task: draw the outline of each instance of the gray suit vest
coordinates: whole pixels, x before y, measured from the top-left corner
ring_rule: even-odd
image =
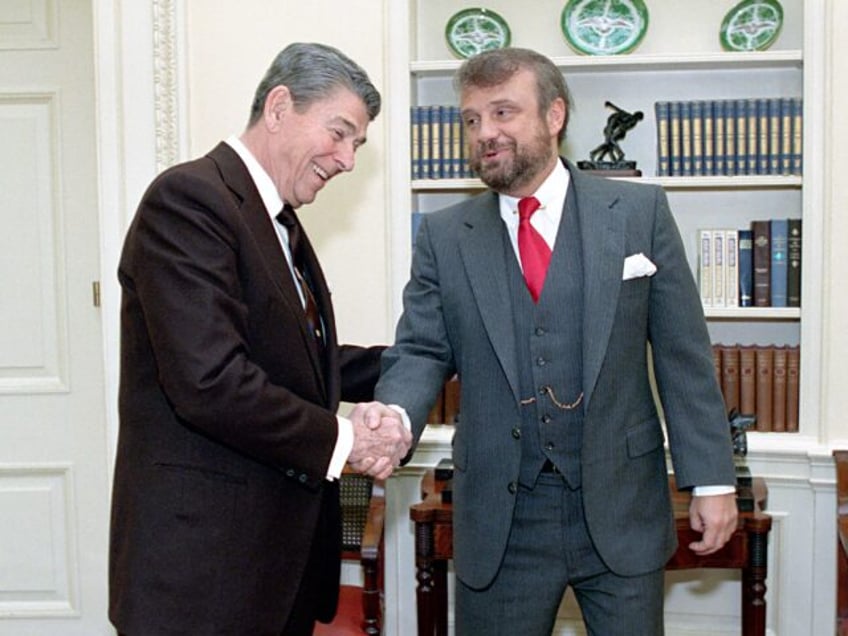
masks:
[[[582,394],[583,273],[580,234],[574,191],[570,188],[542,293],[538,304],[534,304],[524,281],[508,236],[505,241],[509,266],[509,282],[513,307],[520,386],[522,402],[520,482],[528,487],[534,484],[545,461],[550,460],[562,473],[572,489],[580,486],[580,455],[584,414]]]

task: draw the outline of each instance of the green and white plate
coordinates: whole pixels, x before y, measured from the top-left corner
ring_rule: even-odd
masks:
[[[783,22],[783,8],[777,0],[743,0],[729,11],[724,18],[720,30],[720,39],[722,47],[729,51],[746,51],[765,50],[778,38]]]
[[[641,42],[647,30],[649,17],[647,8],[642,0],[569,0],[561,15],[561,27],[568,44],[579,53],[591,55],[610,55],[630,52]]]
[[[445,29],[446,40],[452,52],[461,58],[467,58],[484,51],[502,48],[509,46],[511,39],[510,29],[506,21],[498,14],[488,9],[482,8],[470,8],[458,12],[450,18]]]

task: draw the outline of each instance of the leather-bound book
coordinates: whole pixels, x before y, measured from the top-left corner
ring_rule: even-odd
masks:
[[[768,432],[772,430],[772,407],[773,401],[772,388],[773,366],[773,345],[756,347],[756,368],[757,372],[756,393],[756,431],[763,432]]]
[[[775,432],[786,432],[786,426],[787,380],[787,349],[783,346],[773,348],[773,366],[772,389],[773,398],[772,407],[772,430]]]
[[[739,412],[744,415],[751,415],[756,413],[756,383],[757,379],[756,370],[756,350],[754,346],[742,346],[739,350],[739,369],[740,401]]]
[[[734,409],[739,409],[740,402],[739,353],[739,349],[738,345],[721,346],[721,360],[722,378],[721,385],[726,407],[726,413]]]
[[[786,394],[786,432],[798,432],[799,428],[799,397],[800,375],[800,346],[791,346],[787,348],[787,371]]]

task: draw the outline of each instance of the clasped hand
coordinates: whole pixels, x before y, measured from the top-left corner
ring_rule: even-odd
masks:
[[[347,463],[356,471],[381,479],[387,479],[412,447],[412,434],[404,424],[401,415],[395,410],[379,402],[358,403],[349,414],[349,418],[353,424],[354,436],[354,444]]]

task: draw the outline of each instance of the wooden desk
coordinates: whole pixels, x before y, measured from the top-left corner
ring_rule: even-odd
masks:
[[[838,636],[848,636],[848,450],[833,450],[836,468],[837,488],[837,543],[836,547],[837,555],[837,610],[836,614],[837,632]]]
[[[738,529],[727,544],[718,553],[701,557],[690,551],[687,546],[700,538],[700,534],[690,530],[688,515],[690,495],[676,491],[673,475],[669,481],[678,536],[679,547],[667,564],[667,569],[712,568],[742,569],[742,633],[748,636],[760,636],[766,633],[766,590],[768,537],[773,519],[764,512],[767,501],[767,487],[761,478],[754,479],[753,487],[755,511],[740,513]],[[415,542],[418,636],[447,636],[447,563],[452,557],[452,503],[442,503],[441,494],[445,482],[435,481],[434,470],[429,470],[422,479],[422,502],[410,506],[410,517],[415,526]]]

